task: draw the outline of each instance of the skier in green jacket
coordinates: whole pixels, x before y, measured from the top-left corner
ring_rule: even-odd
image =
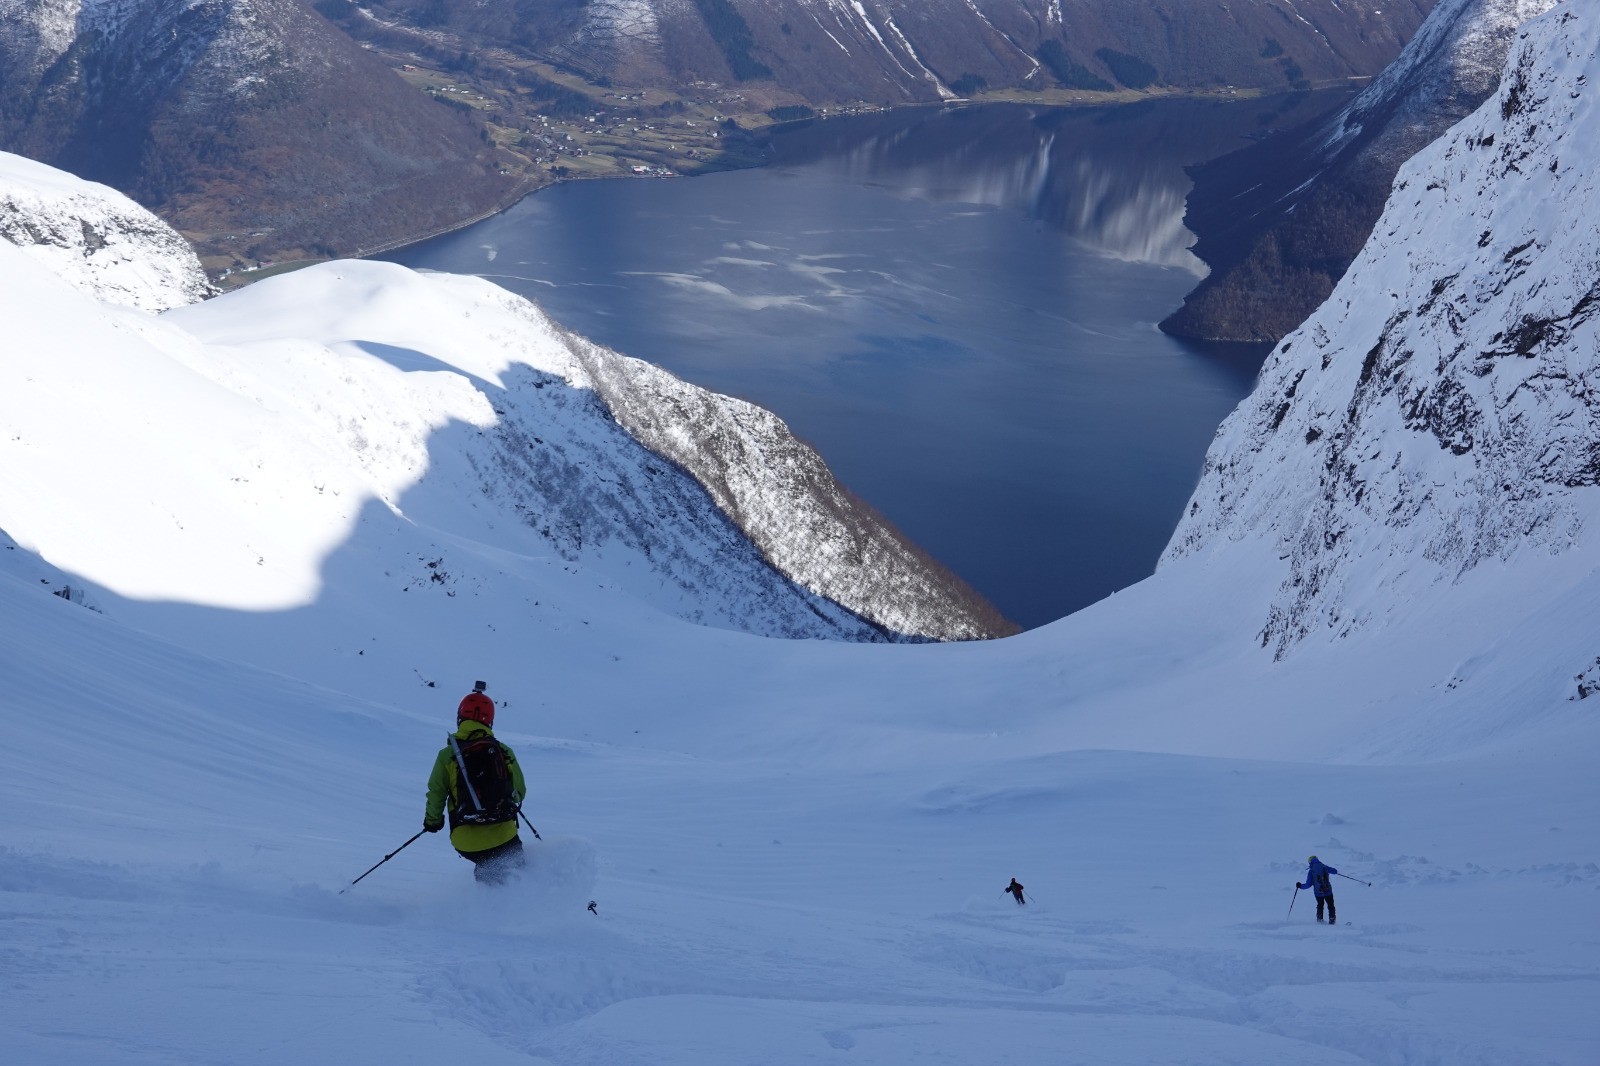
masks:
[[[448,812],[451,843],[463,857],[475,863],[475,879],[487,883],[501,883],[525,863],[518,831],[518,817],[526,789],[524,775],[510,747],[493,736],[494,702],[484,693],[484,682],[478,682],[475,690],[462,699],[458,708],[457,728],[437,756],[429,779],[423,829],[431,833],[443,829]]]

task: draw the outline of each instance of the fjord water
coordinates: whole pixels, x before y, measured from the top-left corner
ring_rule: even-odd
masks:
[[[483,223],[385,256],[415,267],[481,275],[538,301],[562,324],[609,347],[662,365],[685,379],[772,409],[820,452],[842,482],[1025,627],[1049,622],[1149,575],[1197,479],[1204,452],[1220,421],[1250,389],[1264,350],[1211,350],[1165,336],[1155,327],[1204,273],[1181,222],[1189,183],[1183,167],[1237,148],[1269,122],[1301,121],[1334,101],[1324,98],[1233,102],[1173,100],[1110,108],[1043,109],[1018,105],[892,113],[831,120],[775,136],[770,166],[685,180],[581,182],[548,188]]]

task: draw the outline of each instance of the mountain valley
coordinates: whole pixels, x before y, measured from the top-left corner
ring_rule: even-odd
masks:
[[[1457,80],[1499,0],[1443,0],[1421,46],[1327,126],[1401,163],[1368,238],[1305,319],[1285,329],[1249,395],[1222,424],[1155,573],[1060,620],[1021,633],[847,493],[777,416],[593,343],[485,278],[337,258],[220,294],[184,235],[120,191],[20,154],[0,154],[0,733],[11,756],[0,823],[0,1059],[91,1064],[471,1061],[489,1066],[1013,1063],[1586,1066],[1600,1037],[1596,836],[1600,637],[1600,11],[1569,0],[1487,35],[1502,61],[1491,87]],[[264,51],[238,84],[217,73],[302,15],[258,0],[163,6],[65,1],[6,22],[0,51],[34,109],[8,134],[143,129],[186,124],[183,84],[204,85],[218,169],[275,146],[254,136],[277,123],[338,131],[311,91],[344,53]],[[784,0],[786,35],[744,0],[481,5],[475,7],[393,5],[442,42],[492,19],[587,70],[787,70],[785,57],[853,17],[879,31],[878,81],[938,96],[946,36],[920,36],[912,5]],[[423,821],[429,768],[474,681],[497,703],[496,734],[525,770],[526,867],[489,885]],[[366,54],[370,91],[422,99],[428,167],[373,134],[366,161],[444,215],[486,210],[517,182],[475,115],[431,101]],[[960,26],[1001,60],[1072,10],[1064,0],[971,2]],[[159,94],[123,100],[99,78],[184,21]],[[288,195],[310,173],[283,164],[276,208],[319,233],[333,207]],[[1319,21],[1337,6],[1239,6],[1238,20]],[[1415,151],[1400,127],[1431,123],[1482,89],[1482,101]],[[303,80],[303,106],[227,120]],[[1326,861],[1339,917],[1323,922],[1310,874]]]

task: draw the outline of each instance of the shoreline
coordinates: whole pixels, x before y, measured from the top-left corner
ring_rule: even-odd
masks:
[[[1003,90],[982,96],[828,112],[827,108],[810,117],[759,124],[746,130],[752,135],[769,137],[828,121],[927,109],[948,110],[994,106],[1032,106],[1049,109],[1067,109],[1130,106],[1149,101],[1187,99],[1237,103],[1295,95],[1299,90],[1272,92],[1257,88],[1224,87],[1213,89],[1125,90],[1107,93],[1082,90],[1053,90],[1048,93],[1031,94],[1016,90]],[[225,292],[257,281],[336,259],[364,259],[418,244],[465,229],[504,212],[543,190],[567,183],[610,180],[663,180],[663,175],[620,174],[561,176],[542,183],[527,175],[491,209],[423,233],[389,240],[342,256],[286,261],[252,270],[234,272],[213,281]],[[758,169],[769,164],[770,158],[757,163],[703,168],[690,173],[674,173],[669,178],[691,178],[732,171]],[[1366,84],[1371,78],[1351,78],[1313,85],[1307,92],[1314,93]]]

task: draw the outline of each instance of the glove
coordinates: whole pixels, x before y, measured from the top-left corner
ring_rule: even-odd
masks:
[[[435,823],[425,821],[423,825],[424,831],[430,833],[438,833],[443,827],[443,821]]]

